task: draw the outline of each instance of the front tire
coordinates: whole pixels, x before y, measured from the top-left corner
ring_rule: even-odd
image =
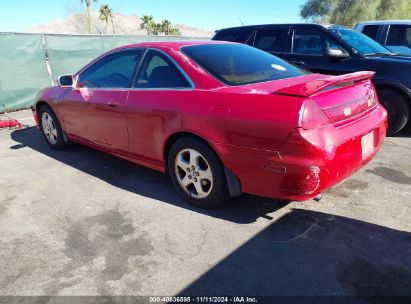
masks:
[[[172,146],[168,155],[168,171],[175,188],[182,197],[191,204],[197,207],[204,208],[211,208],[216,207],[228,199],[228,189],[223,166],[214,151],[206,144],[200,140],[193,137],[186,136],[177,140]]]
[[[66,148],[67,144],[64,139],[64,134],[60,124],[56,116],[49,105],[42,105],[39,110],[39,118],[41,130],[44,137],[49,145],[54,149],[60,150]]]
[[[387,111],[388,117],[388,129],[387,134],[391,136],[401,131],[407,124],[409,120],[410,113],[410,109],[406,99],[402,95],[397,92],[393,90],[386,90],[382,89],[377,92],[380,103],[382,104]]]

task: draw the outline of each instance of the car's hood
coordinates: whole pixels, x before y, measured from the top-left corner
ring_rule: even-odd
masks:
[[[36,102],[40,100],[44,101],[47,100],[55,98],[62,93],[65,89],[60,86],[56,85],[57,86],[46,87],[39,91],[35,100]]]
[[[366,56],[365,59],[369,61],[373,61],[389,63],[390,64],[394,63],[403,64],[409,65],[411,68],[411,56],[399,55],[390,56],[388,55],[380,55],[378,56]]]

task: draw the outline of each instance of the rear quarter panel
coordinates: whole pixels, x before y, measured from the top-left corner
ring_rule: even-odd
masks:
[[[182,124],[183,128],[193,128],[199,132],[207,131],[207,137],[214,143],[220,143],[253,148],[272,150],[278,149],[286,140],[291,131],[298,125],[299,113],[301,106],[301,101],[297,98],[274,95],[244,94],[213,92],[214,91],[199,91],[192,100],[186,100],[182,102],[182,106],[184,113]]]
[[[195,102],[207,105],[208,114],[201,120],[195,115],[186,117],[183,123],[189,125],[196,125],[200,129],[198,122],[202,120],[201,125],[211,134],[212,145],[222,161],[225,167],[234,173],[240,181],[242,191],[249,193],[260,194],[272,193],[273,183],[262,182],[263,176],[268,176],[276,182],[279,178],[283,170],[281,152],[286,145],[288,139],[294,129],[298,126],[302,99],[291,96],[248,94],[203,92]],[[196,108],[194,104],[187,103],[188,112],[195,112]]]

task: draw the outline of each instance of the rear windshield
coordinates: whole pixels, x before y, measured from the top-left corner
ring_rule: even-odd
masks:
[[[204,69],[216,78],[228,85],[241,85],[268,81],[300,76],[308,73],[288,63],[273,55],[249,46],[241,44],[209,44],[207,45],[201,45],[182,47],[183,52],[197,63]]]

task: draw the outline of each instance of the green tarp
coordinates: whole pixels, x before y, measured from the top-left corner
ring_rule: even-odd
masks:
[[[44,34],[44,47],[41,34],[20,34],[0,33],[0,82],[0,111],[26,108],[33,104],[37,93],[40,89],[51,85],[51,78],[55,80],[59,75],[73,74],[90,61],[105,52],[115,47],[145,41],[190,40],[206,39],[208,38],[185,37],[147,36],[119,35],[62,35]],[[49,61],[51,75],[47,72],[46,53]]]
[[[42,42],[42,36],[39,34],[0,34],[0,111],[15,109],[24,108],[32,104],[39,89],[50,85],[50,79],[46,67],[45,57]]]
[[[75,35],[71,36],[53,35],[45,35],[48,54],[52,70],[53,76],[56,79],[59,75],[72,74],[76,72],[82,67],[93,59],[105,52],[116,47],[146,41],[163,41],[178,40],[201,39],[206,39],[204,38],[180,37],[150,36],[138,36],[126,35],[110,36],[106,35],[102,36],[98,35]]]

